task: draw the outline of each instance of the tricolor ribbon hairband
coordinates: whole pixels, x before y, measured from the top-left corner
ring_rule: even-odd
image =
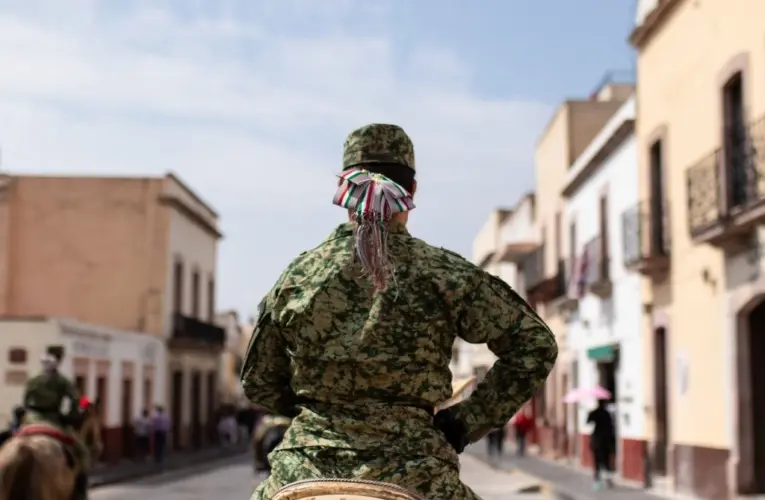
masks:
[[[372,217],[382,221],[390,219],[393,214],[410,211],[415,208],[411,194],[398,184],[385,176],[358,168],[353,168],[342,172],[339,176],[342,180],[338,190],[335,195],[333,203],[354,212],[364,218]]]

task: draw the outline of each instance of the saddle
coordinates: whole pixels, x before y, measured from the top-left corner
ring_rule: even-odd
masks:
[[[280,489],[274,496],[272,500],[426,500],[421,496],[399,486],[383,482],[364,480],[326,479],[317,479],[299,481],[288,485]]]
[[[15,435],[16,437],[33,436],[45,436],[53,439],[62,444],[66,455],[67,464],[72,468],[77,465],[74,450],[76,446],[76,442],[75,438],[51,424],[41,423],[30,423],[22,426]]]

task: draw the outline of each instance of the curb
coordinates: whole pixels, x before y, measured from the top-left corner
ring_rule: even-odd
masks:
[[[90,489],[97,489],[101,487],[159,475],[167,472],[178,471],[200,465],[206,462],[215,462],[234,457],[246,454],[249,450],[249,446],[238,446],[236,447],[221,449],[214,451],[194,453],[182,458],[179,457],[175,460],[171,460],[160,466],[154,463],[145,464],[145,466],[138,466],[133,470],[126,471],[123,473],[105,474],[101,477],[95,475],[91,478],[90,485]]]

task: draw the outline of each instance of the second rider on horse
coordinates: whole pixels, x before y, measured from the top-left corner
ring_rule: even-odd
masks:
[[[49,346],[41,359],[42,373],[28,381],[25,390],[23,403],[26,410],[24,425],[39,424],[51,425],[70,437],[74,445],[69,447],[79,471],[76,482],[74,498],[78,500],[87,498],[88,479],[87,474],[90,464],[90,456],[89,451],[85,445],[79,438],[74,429],[80,422],[82,416],[83,405],[79,394],[73,383],[59,372],[59,367],[64,355],[64,350],[62,346]]]

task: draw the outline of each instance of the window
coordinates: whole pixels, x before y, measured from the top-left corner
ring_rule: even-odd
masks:
[[[601,240],[601,255],[603,256],[607,255],[608,243],[608,194],[604,194],[600,197],[599,212],[599,220]]]
[[[749,184],[756,183],[747,167],[748,150],[751,146],[746,125],[744,102],[744,84],[741,72],[735,74],[727,81],[722,90],[723,114],[724,127],[723,134],[723,147],[725,170],[727,179],[730,184],[729,193],[730,200],[729,207],[735,207],[745,204],[751,194]]]
[[[106,400],[107,396],[107,379],[103,376],[99,376],[96,380],[96,399],[99,407],[101,419],[106,419],[106,410],[107,404]]]
[[[208,308],[208,319],[211,324],[214,320],[215,308],[215,283],[214,278],[210,277],[208,280],[208,288],[207,292]]]
[[[75,378],[75,386],[79,395],[82,396],[86,396],[87,387],[86,386],[86,381],[85,377],[81,375],[77,375]]]
[[[199,271],[195,269],[192,275],[192,317],[199,319],[200,315],[200,278]]]
[[[8,351],[8,362],[11,364],[25,364],[27,361],[27,350],[21,347],[11,348]]]
[[[665,249],[665,245],[664,238],[665,230],[664,226],[665,220],[663,212],[664,208],[664,192],[663,183],[664,179],[663,150],[663,144],[661,139],[657,139],[651,146],[649,150],[650,172],[650,205],[649,209],[650,235],[650,247],[652,255],[659,255],[663,253]]]
[[[143,395],[144,397],[144,409],[151,411],[152,407],[153,399],[153,384],[151,378],[145,378],[144,381]]]
[[[177,257],[174,265],[173,278],[174,286],[173,309],[175,313],[183,313],[183,303],[184,267],[183,262],[180,257]]]
[[[569,256],[571,261],[570,266],[576,266],[577,248],[577,230],[576,221],[571,221],[569,228]]]

